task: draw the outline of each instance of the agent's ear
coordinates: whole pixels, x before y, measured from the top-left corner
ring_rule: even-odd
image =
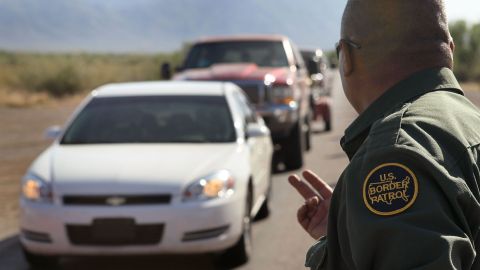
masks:
[[[340,60],[342,67],[344,75],[345,76],[347,77],[351,75],[353,71],[353,60],[350,46],[348,46],[345,42],[341,42],[343,43],[339,46],[342,46],[342,50]]]
[[[451,60],[451,64],[450,68],[453,69],[454,67],[454,63],[455,65],[453,57],[455,49],[455,44],[453,40],[454,39],[450,39],[449,46],[451,50],[451,54],[450,56]]]
[[[450,39],[449,45],[453,55],[454,52],[455,50],[455,44],[453,40],[454,39]]]

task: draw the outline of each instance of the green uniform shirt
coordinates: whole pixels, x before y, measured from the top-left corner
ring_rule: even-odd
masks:
[[[339,270],[344,269],[372,270],[417,269],[480,269],[480,259],[475,258],[480,249],[480,168],[480,112],[463,94],[452,72],[446,68],[436,68],[417,73],[390,89],[357,118],[346,131],[341,143],[350,160],[349,164],[342,174],[334,191],[331,202],[327,237],[322,238],[307,253],[306,266],[315,269]]]

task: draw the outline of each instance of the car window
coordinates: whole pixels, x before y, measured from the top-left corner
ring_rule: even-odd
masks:
[[[141,97],[106,97],[93,99],[79,114],[69,127],[61,141],[61,144],[87,144],[110,143],[218,143],[235,141],[236,136],[230,111],[224,96],[143,96]]]
[[[282,41],[225,41],[223,42],[217,42],[201,43],[194,46],[187,57],[184,66],[186,68],[204,68],[209,67],[214,64],[225,63],[254,63],[259,66],[266,67],[287,67],[289,64]]]

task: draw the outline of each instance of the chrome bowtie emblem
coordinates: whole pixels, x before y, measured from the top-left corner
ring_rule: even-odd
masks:
[[[117,206],[125,204],[126,200],[126,198],[122,197],[110,197],[106,199],[106,203],[109,205],[113,206]]]

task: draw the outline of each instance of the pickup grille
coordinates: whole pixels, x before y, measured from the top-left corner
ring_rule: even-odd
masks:
[[[254,104],[260,104],[264,102],[265,100],[265,87],[263,84],[255,83],[235,82],[233,83],[236,83],[242,89],[249,98],[250,102]]]
[[[167,204],[169,204],[171,200],[171,195],[167,194],[160,194],[156,195],[98,195],[94,196],[78,195],[68,195],[63,197],[63,201],[64,205],[80,205],[103,206],[138,205]]]

